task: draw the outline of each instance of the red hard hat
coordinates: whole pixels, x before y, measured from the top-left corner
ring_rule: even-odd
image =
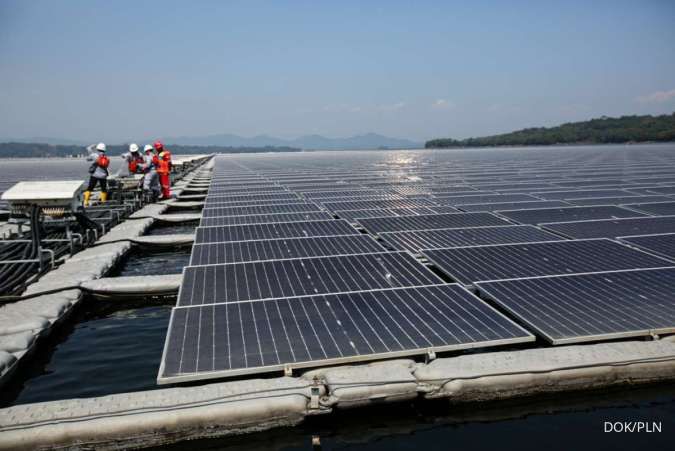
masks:
[[[163,145],[161,141],[159,140],[158,140],[154,142],[154,148],[158,150],[163,148]]]

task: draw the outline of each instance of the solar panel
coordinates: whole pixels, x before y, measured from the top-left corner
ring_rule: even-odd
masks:
[[[538,192],[532,193],[536,196],[546,200],[554,200],[573,199],[588,198],[629,196],[631,194],[625,190],[615,189],[610,189],[608,190],[587,190],[565,191],[556,191]]]
[[[206,199],[204,207],[205,209],[220,208],[237,208],[246,207],[269,206],[275,206],[279,205],[283,206],[305,204],[307,202],[298,198],[293,199],[283,198],[285,199],[273,200],[262,200],[244,201],[222,202],[217,200],[215,201]]]
[[[371,200],[355,201],[333,202],[322,202],[322,205],[327,209],[331,211],[358,210],[378,209],[401,208],[416,208],[434,205],[434,203],[429,200],[423,199],[403,199],[399,200]]]
[[[614,205],[619,206],[625,204],[643,203],[652,202],[672,201],[672,199],[665,196],[656,195],[650,196],[642,196],[635,195],[631,196],[611,197],[575,199],[567,199],[564,201],[570,204],[579,206],[602,205]]]
[[[554,345],[612,339],[675,332],[675,268],[635,270],[609,273],[546,277],[481,283],[477,286],[482,296],[489,299],[512,314],[531,329]]]
[[[193,246],[190,265],[204,265],[228,263],[273,260],[306,257],[384,252],[386,250],[369,235],[356,235],[302,238],[288,238],[267,240],[214,243]]]
[[[458,206],[459,209],[468,212],[491,212],[501,210],[532,209],[560,207],[570,206],[566,202],[560,201],[527,201],[525,202],[505,202],[482,204],[463,204]]]
[[[541,224],[545,228],[554,232],[570,238],[614,238],[620,236],[641,235],[671,233],[675,233],[675,216],[665,216],[663,217],[648,217],[630,218],[607,220],[596,220],[569,222],[564,222]]]
[[[453,213],[461,212],[461,210],[457,208],[450,206],[433,206],[429,207],[426,208],[428,208],[434,213],[438,214]]]
[[[348,222],[341,220],[327,220],[323,221],[292,222],[284,223],[270,223],[224,226],[225,227],[200,227],[196,228],[195,244],[235,241],[241,241],[283,238],[360,234]]]
[[[186,267],[177,305],[182,306],[218,303],[226,303],[249,300],[331,293],[434,284],[442,282],[439,278],[407,252],[379,253],[339,256],[314,257],[257,262]]]
[[[405,208],[383,209],[357,210],[334,211],[335,215],[341,218],[353,221],[359,218],[397,216],[402,216],[426,214],[433,214],[434,212],[427,207],[418,207],[414,208]]]
[[[323,220],[328,220],[334,218],[328,212],[308,212],[306,213],[288,213],[261,215],[230,216],[222,217],[202,217],[200,224],[201,227],[251,224],[273,223],[288,222],[301,222]]]
[[[628,247],[607,239],[564,241],[533,243],[462,247],[443,249],[422,250],[422,254],[428,258],[435,265],[454,280],[468,285],[473,282],[550,275],[597,272],[642,268],[662,267],[672,265],[669,261]]]
[[[636,236],[620,237],[620,240],[634,246],[655,254],[671,259],[675,259],[675,233],[667,234],[646,235]]]
[[[386,232],[379,235],[388,245],[395,249],[406,250],[417,253],[422,249],[447,248],[462,246],[532,242],[562,240],[563,238],[529,225],[508,225],[504,226],[496,226],[450,229],[427,230],[400,232]]]
[[[441,204],[452,205],[456,206],[466,204],[492,203],[505,202],[519,202],[540,200],[533,196],[526,194],[487,194],[483,195],[467,195],[463,196],[441,197],[437,196],[434,200]]]
[[[283,204],[255,206],[233,207],[207,207],[202,210],[202,217],[233,216],[259,215],[264,214],[292,213],[303,212],[320,211],[319,207],[312,203],[295,203],[291,204]]]
[[[519,223],[528,224],[538,224],[551,222],[574,221],[596,219],[606,219],[623,218],[644,216],[644,214],[614,206],[585,206],[583,207],[571,207],[517,210],[503,211],[497,211],[497,213]]]
[[[243,195],[255,193],[277,193],[281,192],[285,193],[289,192],[285,188],[273,185],[253,186],[248,186],[244,187],[239,185],[232,185],[234,186],[220,187],[211,187],[208,192],[209,197],[214,197],[234,195]]]
[[[248,202],[257,201],[276,201],[284,199],[299,200],[298,196],[289,192],[281,192],[277,193],[248,194],[240,195],[242,194],[234,195],[207,195],[207,201],[211,202],[222,203]]]
[[[670,199],[672,200],[668,202],[638,203],[630,204],[625,206],[632,209],[646,213],[651,215],[660,216],[670,216],[675,215],[675,200]]]
[[[512,344],[533,341],[534,337],[519,326],[464,289],[454,284],[357,292],[184,308],[177,308],[173,310],[157,382],[165,383],[312,367],[436,352]]]
[[[420,215],[416,216],[388,217],[383,217],[359,219],[359,223],[368,231],[375,234],[383,232],[414,230],[426,230],[437,229],[474,227],[496,225],[505,225],[509,223],[505,220],[489,213],[450,213],[448,214]]]
[[[675,194],[675,186],[669,186],[665,187],[661,187],[651,188],[649,190],[651,193],[662,194],[672,195]]]

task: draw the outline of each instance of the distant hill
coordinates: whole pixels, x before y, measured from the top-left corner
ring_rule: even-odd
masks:
[[[244,137],[232,134],[220,134],[207,136],[177,137],[164,138],[166,142],[184,145],[214,146],[245,146],[250,147],[273,146],[285,146],[311,150],[343,150],[376,149],[384,148],[399,149],[422,148],[422,143],[410,141],[411,140],[393,138],[373,133],[369,133],[345,138],[329,138],[319,135],[308,135],[288,140],[265,135],[260,135],[252,137]]]
[[[426,148],[474,147],[507,146],[549,145],[560,144],[603,144],[641,142],[666,142],[675,141],[675,113],[670,115],[650,116],[624,116],[617,118],[603,117],[580,122],[568,123],[555,127],[529,128],[509,133],[491,136],[458,140],[449,138],[431,140],[425,143]]]
[[[56,157],[74,157],[84,155],[87,153],[84,145],[55,145],[40,143],[9,142],[7,143],[0,143],[0,158],[33,158]],[[285,146],[281,147],[235,147],[213,146],[186,146],[167,144],[166,147],[170,149],[172,153],[180,155],[185,154],[233,153],[281,152],[300,152],[302,149]],[[108,145],[108,154],[116,156],[128,151],[127,145]]]

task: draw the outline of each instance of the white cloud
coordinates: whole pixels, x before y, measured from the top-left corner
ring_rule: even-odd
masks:
[[[675,89],[672,89],[668,91],[657,91],[653,93],[646,95],[637,97],[636,101],[643,103],[664,103],[669,101],[675,99]]]
[[[451,108],[455,105],[454,104],[445,99],[436,99],[431,105],[432,108],[437,109],[447,109]]]
[[[386,112],[397,111],[405,107],[407,103],[403,102],[398,102],[398,103],[387,105],[380,105],[376,107],[376,110]]]

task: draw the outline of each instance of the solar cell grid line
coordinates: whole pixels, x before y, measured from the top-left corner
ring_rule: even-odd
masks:
[[[423,249],[449,248],[466,246],[534,242],[563,240],[563,238],[530,225],[504,225],[495,226],[449,229],[425,230],[401,232],[386,232],[379,235],[382,240],[393,249],[404,250],[417,254]]]
[[[445,205],[457,206],[465,204],[508,202],[531,201],[541,200],[534,196],[527,194],[513,193],[515,194],[493,194],[457,196],[445,197],[436,196],[434,199],[437,203]]]
[[[496,225],[509,225],[509,222],[490,213],[481,213],[453,213],[426,215],[408,216],[367,218],[359,219],[358,223],[371,233],[376,234],[383,232],[438,229],[474,227]]]
[[[320,204],[325,208],[331,211],[358,210],[393,208],[413,208],[431,206],[436,204],[430,200],[424,199],[402,199],[400,200],[368,200],[362,201],[328,202],[324,201]]]
[[[256,215],[216,217],[202,217],[199,224],[202,227],[237,225],[254,224],[276,223],[293,222],[302,222],[324,220],[329,220],[334,219],[332,215],[326,212],[307,212],[303,213],[284,213],[278,214]]]
[[[523,202],[508,202],[498,203],[457,205],[457,209],[468,212],[478,212],[483,211],[492,212],[502,210],[531,209],[562,207],[569,206],[571,205],[563,201],[527,201]]]
[[[187,289],[179,294],[177,306],[184,306],[235,302],[240,301],[319,294],[434,284],[443,282],[440,278],[406,252],[382,252],[365,254],[307,257],[293,259],[184,267],[184,285]]]
[[[671,260],[675,260],[675,233],[671,233],[669,234],[660,234],[644,235],[620,237],[618,239],[623,242],[647,252],[667,258]]]
[[[353,222],[360,218],[374,217],[395,216],[417,215],[422,214],[434,214],[434,211],[427,207],[417,207],[413,208],[403,208],[381,209],[335,211],[335,215],[339,217]]]
[[[534,341],[533,335],[455,283],[408,288],[395,288],[216,305],[173,309],[157,382],[166,383],[278,371],[290,368],[314,367],[423,354],[431,351],[440,352],[521,343]],[[211,346],[199,346],[206,342]]]
[[[581,206],[606,205],[623,206],[626,204],[658,202],[664,202],[673,201],[674,199],[666,196],[656,195],[649,195],[643,196],[635,194],[636,195],[617,197],[590,198],[576,199],[565,199],[566,202],[572,205]]]
[[[212,207],[206,206],[202,211],[202,217],[233,216],[242,216],[260,214],[291,213],[321,211],[317,205],[312,203],[297,203],[293,204],[260,205],[236,207]]]
[[[670,333],[675,331],[675,268],[659,268],[573,275],[539,277],[477,283],[480,296],[497,304],[552,344],[557,345]]]
[[[582,198],[613,197],[627,196],[631,194],[627,191],[622,189],[611,189],[607,190],[575,190],[557,191],[535,192],[532,194],[545,200],[563,200],[569,198],[573,198],[577,199]]]
[[[624,207],[640,212],[654,216],[671,216],[675,215],[675,199],[670,199],[669,201],[661,202],[642,203],[638,203],[622,205]]]
[[[641,235],[669,233],[675,233],[675,216],[644,216],[646,217],[613,219],[609,220],[594,220],[563,222],[545,223],[540,224],[540,226],[555,233],[571,238],[583,239],[584,238],[615,238],[619,236]]]
[[[205,227],[197,227],[195,237],[195,244],[235,241],[242,241],[281,238],[322,236],[358,234],[360,233],[344,220],[320,220],[316,221],[275,223],[266,223]]]
[[[524,209],[516,210],[499,210],[494,213],[496,213],[518,223],[535,225],[543,223],[599,219],[608,219],[623,218],[642,217],[646,216],[645,214],[615,206],[570,206],[558,208]]]
[[[642,268],[650,268],[670,266],[675,264],[665,259],[642,252],[608,239],[595,239],[593,240],[580,240],[490,245],[421,250],[422,254],[441,270],[453,279],[466,285],[481,281],[509,279],[538,276],[612,271]]]
[[[264,240],[201,244],[193,245],[190,262],[190,266],[274,260],[319,256],[342,255],[353,255],[367,253],[375,253],[387,251],[369,235],[356,235],[301,238],[288,238]]]

